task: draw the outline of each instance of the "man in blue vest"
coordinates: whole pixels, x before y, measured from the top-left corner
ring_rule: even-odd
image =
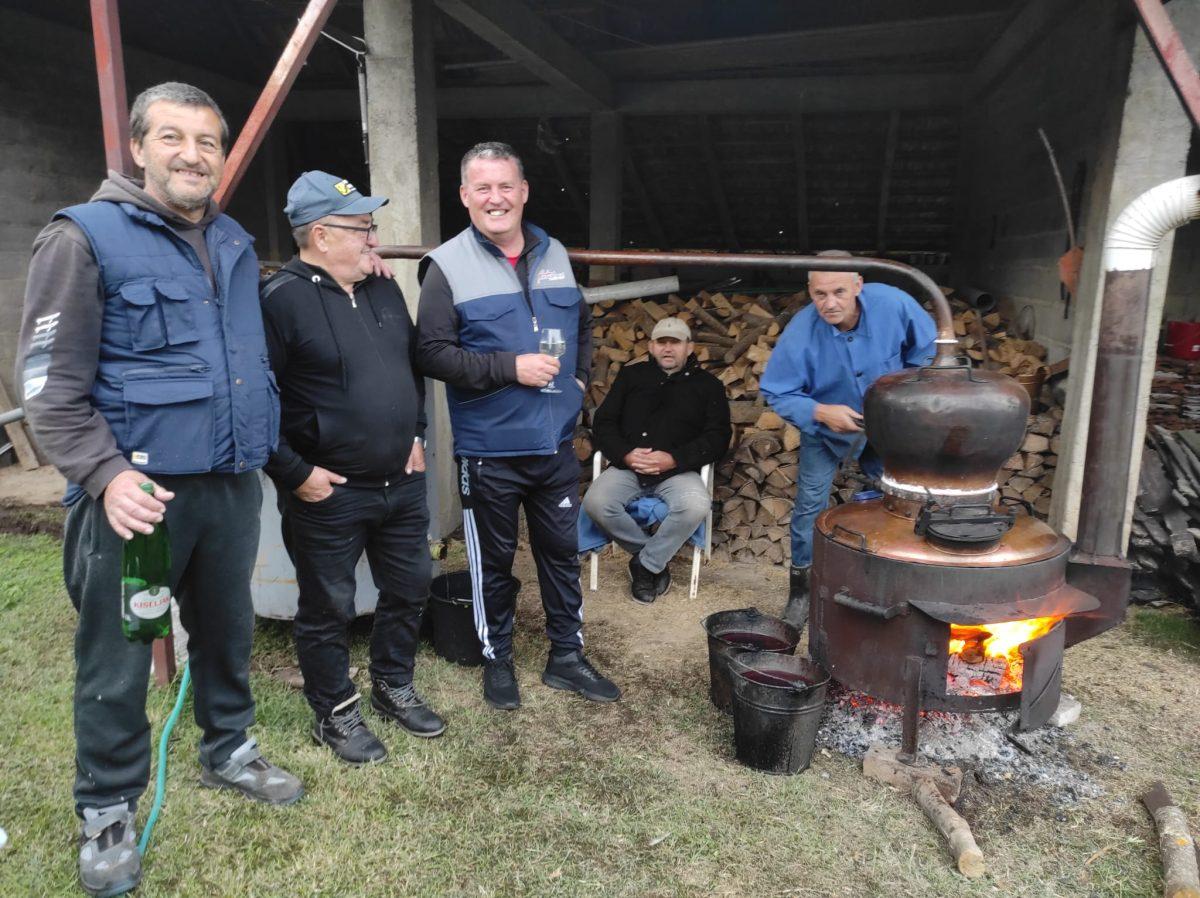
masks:
[[[791,565],[788,598],[783,617],[802,630],[808,618],[810,600],[809,579],[813,549],[813,529],[816,517],[827,506],[830,488],[842,459],[861,456],[864,472],[876,477],[882,469],[877,456],[866,445],[862,414],[864,393],[877,378],[900,369],[928,364],[933,359],[936,329],[930,315],[906,292],[882,283],[867,283],[855,272],[812,272],[808,276],[808,293],[812,303],[800,311],[785,328],[769,360],[760,383],[761,393],[774,411],[801,431],[797,493],[791,520]],[[827,250],[819,256],[852,259],[849,251]]]
[[[142,875],[133,824],[136,803],[147,784],[152,750],[145,708],[151,646],[127,641],[120,630],[122,542],[166,520],[171,539],[171,583],[188,636],[203,786],[233,790],[271,804],[291,804],[304,794],[300,780],[266,761],[246,732],[255,717],[248,676],[253,620],[249,583],[257,552],[261,490],[258,473],[276,444],[279,425],[278,394],[268,364],[258,297],[258,264],[249,235],[211,200],[224,168],[229,128],[212,98],[193,86],[170,82],[147,89],[135,100],[130,113],[131,150],[145,182],[111,171],[90,202],[61,210],[36,239],[28,277],[17,370],[25,408],[41,448],[69,481],[63,562],[67,590],[79,614],[75,646],[76,811],[84,823],[79,865],[82,887],[92,895],[119,895],[135,887]]]
[[[513,661],[512,632],[516,588],[511,569],[516,546],[518,506],[525,510],[551,647],[542,682],[553,688],[574,691],[593,701],[617,701],[621,691],[583,656],[582,606],[576,536],[580,469],[570,443],[581,407],[591,354],[590,318],[562,244],[522,218],[529,191],[517,153],[505,143],[479,143],[462,159],[460,198],[469,213],[470,226],[422,259],[418,328],[418,363],[426,375],[445,381],[457,459],[476,626],[484,654],[483,695],[489,706],[508,711],[519,707],[520,699]],[[539,353],[539,345],[551,346],[558,355]]]

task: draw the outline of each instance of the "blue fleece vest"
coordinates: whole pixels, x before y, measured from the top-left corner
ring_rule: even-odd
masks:
[[[279,423],[278,391],[269,367],[258,296],[259,272],[251,237],[230,217],[221,214],[205,228],[205,239],[217,286],[215,292],[196,252],[156,214],[131,204],[97,201],[63,209],[54,216],[72,219],[88,238],[98,266],[104,302],[98,366],[90,401],[110,426],[118,447],[134,467],[152,474],[240,473],[262,467],[277,443]],[[68,501],[78,496],[78,487],[68,491]]]
[[[528,303],[516,272],[499,249],[472,226],[432,251],[428,257],[436,262],[449,283],[459,321],[460,347],[471,352],[511,351],[520,354],[538,352],[539,331],[547,326],[560,329],[567,347],[555,383],[561,393],[543,393],[537,388],[514,383],[489,391],[466,390],[446,385],[456,456],[505,456],[553,454],[572,434],[582,406],[582,391],[575,379],[579,333],[579,305],[582,301],[565,248],[541,229],[526,223],[525,228],[540,241],[528,257]]]

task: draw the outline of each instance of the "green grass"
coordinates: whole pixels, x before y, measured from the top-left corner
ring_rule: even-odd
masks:
[[[617,674],[626,691],[622,702],[600,706],[548,690],[538,680],[545,649],[535,600],[522,606],[517,635],[518,670],[525,704],[515,715],[490,712],[478,696],[478,672],[442,663],[424,648],[418,660],[418,685],[451,722],[444,738],[423,742],[378,725],[393,755],[382,765],[353,771],[308,740],[309,713],[301,696],[270,675],[293,661],[289,627],[271,622],[258,626],[252,680],[259,710],[255,733],[269,757],[303,777],[309,794],[293,808],[269,808],[198,787],[195,727],[187,708],[173,741],[167,799],[147,861],[142,896],[363,896],[765,896],[1148,896],[1161,889],[1149,821],[1133,800],[1141,780],[1112,771],[1107,799],[1058,812],[1033,802],[1004,807],[1005,796],[987,789],[975,795],[976,834],[989,860],[989,876],[969,883],[954,872],[939,838],[907,797],[865,781],[853,761],[821,754],[803,776],[770,778],[733,762],[730,722],[709,707],[703,649],[645,660],[617,637],[635,608],[614,592],[610,604],[600,598],[589,633],[594,655]],[[0,897],[80,895],[75,879],[77,825],[72,810],[71,656],[75,615],[61,585],[59,542],[39,536],[0,536],[0,820],[12,842],[0,855]],[[1131,702],[1085,698],[1081,737],[1133,751],[1119,723]],[[1191,732],[1169,784],[1197,821],[1196,740]],[[1085,665],[1113,666],[1105,651],[1150,657],[1143,643],[1105,636],[1067,674],[1079,679]],[[156,736],[173,700],[173,690],[151,691],[150,710]],[[1178,703],[1196,700],[1197,666],[1186,660],[1189,682]],[[356,630],[352,662],[365,667],[366,637]]]
[[[1151,646],[1177,651],[1195,660],[1200,660],[1200,622],[1194,614],[1182,608],[1176,607],[1158,609],[1139,607],[1130,611],[1130,631]]]

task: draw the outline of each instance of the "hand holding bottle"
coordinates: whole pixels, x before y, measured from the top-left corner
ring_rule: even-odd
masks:
[[[144,473],[130,469],[122,472],[111,480],[105,489],[103,499],[106,516],[114,531],[124,540],[131,540],[135,533],[150,534],[155,524],[162,521],[166,509],[165,502],[174,498],[174,493],[152,482]],[[142,490],[141,484],[149,482],[154,485],[153,495]]]

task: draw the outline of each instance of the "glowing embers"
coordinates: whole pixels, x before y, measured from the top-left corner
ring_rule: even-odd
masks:
[[[1045,617],[1025,620],[974,626],[951,624],[946,689],[947,695],[988,696],[1014,693],[1021,691],[1024,662],[1019,646],[1045,635],[1062,617]]]

